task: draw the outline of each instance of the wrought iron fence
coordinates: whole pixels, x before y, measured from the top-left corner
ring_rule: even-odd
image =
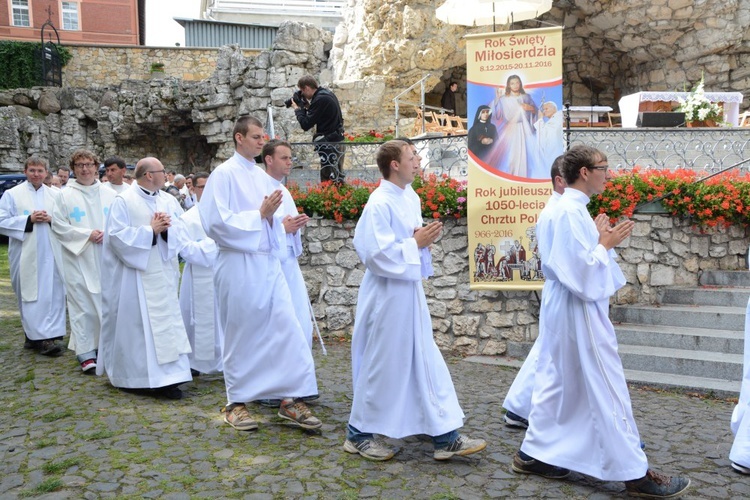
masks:
[[[636,167],[662,169],[688,168],[713,173],[750,158],[750,128],[684,129],[590,129],[576,128],[570,131],[570,144],[589,144],[607,153],[610,166],[618,170],[628,170]],[[313,143],[294,143],[295,165],[290,180],[301,185],[319,182],[321,160],[340,165],[346,178],[356,178],[373,182],[381,178],[375,160],[375,154],[381,143],[338,143],[338,147],[344,150],[344,160],[337,164],[338,158],[326,158],[324,154],[317,152]],[[412,139],[422,159],[422,170],[426,173],[448,176],[462,180],[467,178],[467,136],[441,136]],[[750,166],[746,164],[739,168],[746,172]]]

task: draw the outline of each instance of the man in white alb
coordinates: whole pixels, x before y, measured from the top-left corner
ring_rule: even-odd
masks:
[[[187,355],[191,350],[178,305],[179,268],[177,259],[179,239],[170,234],[171,221],[178,218],[183,212],[175,198],[160,190],[165,181],[165,171],[161,162],[152,156],[138,161],[135,172],[136,182],[129,189],[118,195],[111,206],[105,229],[102,262],[102,291],[103,315],[97,371],[98,376],[106,372],[113,387],[129,389],[147,389],[171,399],[180,399],[183,394],[177,386],[192,379]]]
[[[238,430],[255,430],[258,426],[246,409],[246,402],[264,399],[282,399],[278,415],[305,429],[318,429],[322,424],[300,398],[318,393],[312,352],[295,313],[291,295],[277,254],[286,243],[282,213],[277,211],[282,203],[282,191],[276,188],[272,179],[253,160],[262,151],[265,133],[259,120],[249,115],[238,119],[233,130],[236,153],[212,172],[199,205],[201,220],[208,236],[216,242],[219,252],[215,268],[215,290],[220,322],[225,335],[224,352],[224,375],[228,404],[224,409],[226,422]]]
[[[215,242],[207,236],[202,225],[197,204],[185,212],[179,219],[179,223],[175,225],[182,240],[179,252],[185,262],[180,288],[180,306],[185,326],[192,349],[189,355],[191,369],[195,372],[206,374],[221,372],[223,368],[223,334],[219,323],[216,319],[216,309],[214,289],[214,266],[218,252]],[[194,189],[197,201],[201,199],[209,174],[201,171],[194,178]]]
[[[124,160],[117,156],[113,156],[104,161],[104,165],[107,181],[102,184],[107,187],[119,194],[130,187],[129,183],[124,182],[124,177],[127,170],[127,166]]]
[[[59,354],[63,349],[54,341],[65,336],[65,291],[59,267],[59,245],[51,236],[50,227],[52,210],[59,191],[44,185],[43,181],[47,173],[47,160],[33,156],[26,160],[24,170],[27,180],[5,192],[0,200],[0,232],[9,238],[8,253],[12,286],[17,298],[23,327],[26,337],[24,347],[35,350],[50,357]]]
[[[377,150],[376,161],[383,177],[379,187],[371,194],[355,230],[354,246],[366,269],[359,291],[352,343],[353,398],[344,451],[375,461],[389,460],[398,451],[374,439],[374,434],[397,438],[420,434],[432,436],[436,461],[477,453],[487,447],[484,440],[472,439],[458,433],[464,417],[446,364],[433,338],[432,323],[421,280],[433,274],[430,246],[442,233],[442,222],[434,221],[423,227],[419,198],[410,186],[419,170],[419,158],[405,141],[393,140],[385,143]]]
[[[630,235],[634,223],[626,220],[611,228],[606,217],[591,218],[586,208],[591,196],[603,192],[608,178],[607,158],[602,152],[587,146],[574,146],[564,156],[562,172],[568,186],[557,205],[551,221],[552,236],[541,235],[545,238],[542,266],[546,281],[540,312],[539,354],[529,417],[529,426],[520,450],[514,455],[512,468],[514,472],[559,479],[567,477],[570,469],[606,481],[624,481],[628,494],[653,498],[670,498],[681,495],[689,486],[689,478],[664,476],[649,469],[632,412],[630,398],[617,348],[617,339],[609,316],[609,297],[626,283],[612,249]]]
[[[61,247],[63,277],[65,281],[71,332],[69,348],[75,352],[83,372],[91,373],[95,369],[102,314],[101,297],[101,245],[103,241],[106,216],[116,195],[114,191],[103,186],[98,180],[99,161],[93,152],[86,150],[77,150],[71,156],[70,165],[75,175],[67,184],[67,188],[58,195],[52,214],[52,232]]]

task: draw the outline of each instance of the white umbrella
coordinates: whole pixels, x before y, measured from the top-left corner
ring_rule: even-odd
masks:
[[[436,9],[436,18],[448,24],[471,26],[495,25],[496,23],[503,24],[531,19],[535,18],[551,10],[553,0],[447,0],[446,3]]]

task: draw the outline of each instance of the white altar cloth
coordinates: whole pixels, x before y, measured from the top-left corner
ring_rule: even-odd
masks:
[[[635,128],[639,110],[640,103],[646,101],[678,101],[678,98],[685,99],[691,94],[688,92],[640,92],[624,96],[619,101],[619,106],[623,128]],[[705,95],[711,102],[719,102],[723,104],[724,112],[724,120],[734,126],[738,126],[739,122],[739,108],[744,96],[741,92],[706,92]]]

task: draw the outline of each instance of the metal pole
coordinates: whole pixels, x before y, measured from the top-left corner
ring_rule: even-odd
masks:
[[[269,135],[270,139],[274,139],[275,137],[275,133],[273,119],[273,110],[271,105],[267,106],[268,119]]]

